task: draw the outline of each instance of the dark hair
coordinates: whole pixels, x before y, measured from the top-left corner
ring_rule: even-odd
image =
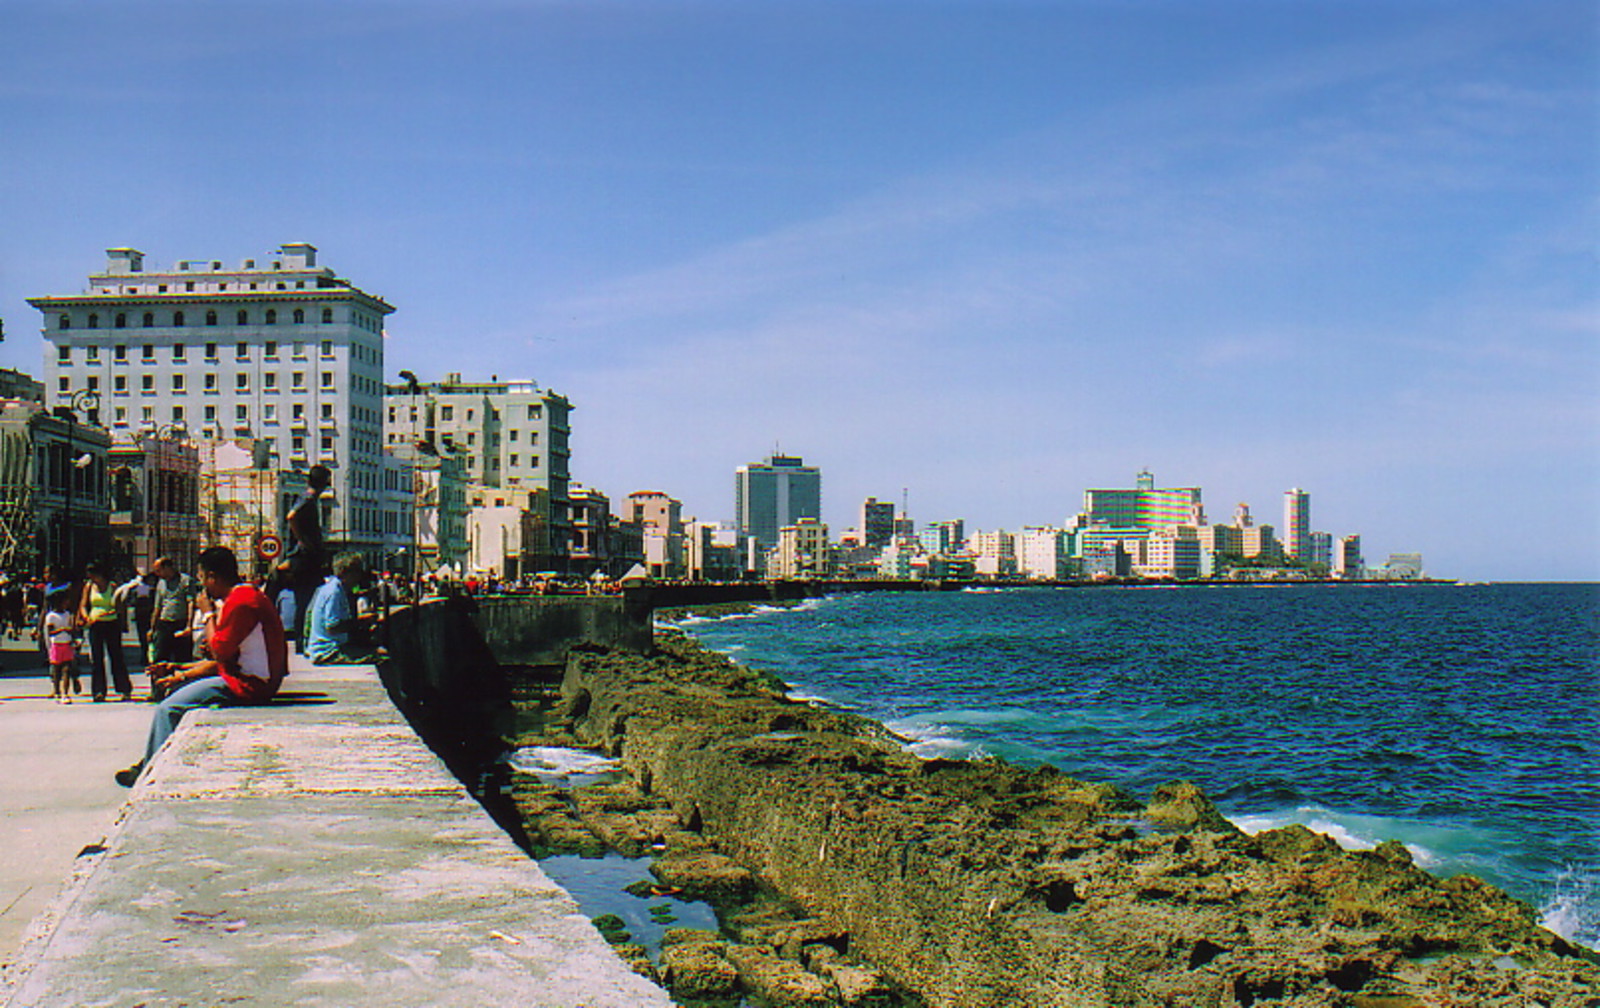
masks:
[[[197,558],[197,565],[221,579],[225,581],[237,582],[239,578],[237,559],[232,551],[225,547],[218,546],[208,548],[202,551]]]
[[[320,464],[315,464],[308,471],[308,485],[324,487],[331,485],[332,477],[331,471],[327,466]]]

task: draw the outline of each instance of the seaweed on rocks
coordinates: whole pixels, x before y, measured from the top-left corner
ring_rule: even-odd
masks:
[[[653,874],[664,887],[705,898],[722,908],[725,935],[700,936],[661,960],[664,979],[713,988],[730,980],[775,1004],[877,1004],[875,990],[910,990],[933,1006],[1294,1005],[1497,1005],[1600,1006],[1600,968],[1538,923],[1532,909],[1469,875],[1441,880],[1416,867],[1398,843],[1354,853],[1300,826],[1246,836],[1226,821],[1198,788],[1174,781],[1143,803],[1110,783],[1078,781],[1050,767],[1017,767],[1001,761],[921,760],[884,726],[856,714],[788,699],[784,687],[674,634],[663,634],[654,654],[573,653],[539,741],[560,740],[616,756],[630,779],[560,794],[520,781],[512,791],[534,843],[565,849],[587,845],[654,855]],[[751,900],[770,904],[752,919]]]

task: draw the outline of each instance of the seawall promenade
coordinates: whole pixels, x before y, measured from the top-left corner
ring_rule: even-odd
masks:
[[[38,871],[66,884],[35,919],[8,965],[0,1003],[18,1008],[160,1005],[518,1006],[640,1008],[671,1005],[663,991],[627,970],[572,901],[508,838],[409,727],[368,665],[318,669],[296,662],[280,703],[192,713],[138,785],[113,807],[100,794],[112,770],[137,756],[150,712],[145,703],[58,708],[46,698],[7,700],[0,710],[13,756],[30,748],[28,737],[47,738],[39,723],[93,725],[94,746],[62,750],[60,767],[94,794],[77,820],[40,802],[30,815],[50,825],[48,843],[9,833],[8,865],[48,846]],[[36,880],[14,907],[31,906]],[[25,803],[23,790],[14,783],[7,800]]]

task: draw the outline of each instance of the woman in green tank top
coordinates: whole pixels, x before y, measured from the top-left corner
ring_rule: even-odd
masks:
[[[94,702],[103,702],[107,695],[107,664],[109,660],[112,682],[123,701],[132,700],[132,687],[122,647],[122,615],[116,586],[112,584],[103,567],[97,563],[90,563],[85,570],[86,578],[79,606],[79,619],[86,627],[92,657],[91,692]]]

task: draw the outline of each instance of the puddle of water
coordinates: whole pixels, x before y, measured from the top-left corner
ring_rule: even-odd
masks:
[[[560,855],[543,859],[538,863],[552,879],[573,895],[586,915],[592,918],[611,913],[622,919],[634,943],[644,946],[653,962],[659,962],[662,934],[670,927],[696,928],[716,932],[720,930],[714,911],[708,904],[681,900],[668,896],[638,897],[622,890],[640,880],[655,881],[649,872],[647,859],[630,859],[612,851],[600,857],[588,858],[572,855]],[[663,911],[672,918],[664,919]]]

